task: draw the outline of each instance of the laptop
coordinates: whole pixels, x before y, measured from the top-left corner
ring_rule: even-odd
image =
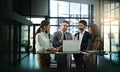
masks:
[[[63,52],[79,52],[80,50],[80,41],[78,40],[63,40]]]

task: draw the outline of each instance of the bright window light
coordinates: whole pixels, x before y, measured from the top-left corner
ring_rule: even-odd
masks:
[[[32,23],[35,24],[40,24],[42,20],[45,20],[45,18],[31,18]],[[29,20],[31,19],[29,18],[25,18]]]

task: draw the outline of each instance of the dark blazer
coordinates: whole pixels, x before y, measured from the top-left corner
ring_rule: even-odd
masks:
[[[83,51],[87,49],[89,40],[91,38],[90,34],[86,31],[85,31],[81,44],[81,50]],[[75,34],[75,36],[78,35],[78,41],[79,39],[79,32]]]
[[[84,54],[80,53],[81,54],[73,54],[74,60],[75,60],[76,68],[82,68],[82,65],[85,69],[86,65],[86,64],[83,58]],[[81,46],[81,51],[83,51],[87,49],[89,40],[91,38],[90,34],[86,31],[85,32],[82,39]],[[74,35],[78,35],[78,41],[79,39],[79,33],[77,33]]]

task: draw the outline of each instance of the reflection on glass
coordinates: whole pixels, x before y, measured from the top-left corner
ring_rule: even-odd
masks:
[[[111,10],[115,8],[115,3],[111,3]]]
[[[108,12],[109,10],[110,12],[110,4],[108,3],[106,4],[104,4],[104,13]]]
[[[118,51],[118,48],[117,48],[119,45],[119,24],[118,26],[119,22],[120,21],[115,21],[111,22],[112,27],[111,25],[111,50],[114,51]]]
[[[81,17],[88,17],[88,4],[81,4]]]
[[[69,2],[59,1],[59,17],[69,17]],[[54,10],[53,9],[53,11],[54,11]]]
[[[109,38],[110,30],[110,26],[104,26],[104,50],[106,51],[110,51],[110,45]]]
[[[111,59],[115,62],[119,63],[119,60],[118,53],[112,53],[111,55]]]
[[[114,10],[112,10],[111,13],[111,18],[114,17]]]
[[[103,33],[104,39],[104,50],[106,51],[110,51],[111,49],[111,52],[117,51],[116,52],[120,51],[120,44],[119,41],[120,43],[119,34],[120,36],[119,32],[120,34],[119,29],[120,31],[119,26],[120,26],[119,23],[119,11],[120,13],[119,8],[120,8],[119,5],[119,0],[104,0],[104,27],[103,31],[104,35]],[[118,53],[112,53],[108,55],[104,55],[105,57],[115,62],[115,63],[119,63],[120,61],[120,55],[119,57]],[[109,14],[106,13],[110,12],[109,13]],[[117,18],[114,18],[115,17]],[[107,22],[109,23],[106,23]]]
[[[107,13],[107,18],[110,18],[110,12]]]
[[[109,22],[110,20],[110,12],[106,13],[104,15],[104,22]]]
[[[108,41],[110,41],[109,37],[110,31],[110,26],[107,26],[105,23],[104,26],[104,51],[110,51],[110,42]],[[110,55],[103,55],[107,58],[110,59]]]
[[[28,27],[29,26],[25,25],[21,27],[21,52],[27,52],[28,48],[27,50],[28,46]]]
[[[80,3],[70,3],[70,17],[80,17]]]
[[[119,17],[119,8],[117,8],[116,11],[115,16],[118,17]]]
[[[50,16],[53,17],[57,17],[58,15],[58,10],[57,12],[58,8],[58,1],[54,0],[50,0]]]
[[[103,29],[104,25],[102,23],[101,28],[101,36],[103,39],[103,32],[104,30]]]
[[[112,25],[117,25],[118,27],[119,23],[119,20],[114,20],[116,21],[112,21],[111,24]]]
[[[116,7],[119,7],[119,2],[120,1],[116,2]]]
[[[118,30],[118,26],[112,26],[111,29],[111,50],[113,51],[117,51],[117,45],[119,45],[119,42],[118,33],[119,35]]]
[[[33,48],[33,26],[30,26],[30,47]]]

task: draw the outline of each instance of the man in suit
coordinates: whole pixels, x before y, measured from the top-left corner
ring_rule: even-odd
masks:
[[[87,22],[85,20],[81,20],[80,22],[79,20],[79,28],[80,32],[76,33],[74,37],[75,40],[80,40],[80,51],[83,51],[87,49],[89,40],[91,36],[90,35],[86,30],[85,32],[85,27],[87,26]],[[75,60],[76,68],[81,69],[85,69],[86,68],[86,64],[83,58],[84,56],[85,55],[81,53],[79,54],[73,54],[74,60]]]
[[[63,21],[61,25],[61,30],[58,30],[58,31],[54,33],[53,38],[53,47],[57,47],[61,46],[62,48],[62,41],[65,40],[72,40],[72,36],[71,33],[70,33],[66,31],[69,25],[69,22],[67,21]],[[62,69],[66,69],[67,67],[67,55],[65,54],[57,54],[55,55],[55,59],[57,62],[57,68]],[[62,51],[62,49],[58,50],[61,51]]]

